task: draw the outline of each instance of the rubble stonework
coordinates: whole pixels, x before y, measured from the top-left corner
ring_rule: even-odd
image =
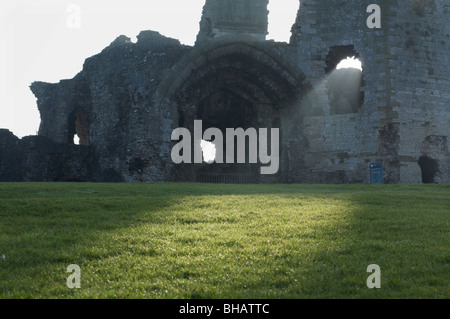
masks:
[[[227,1],[207,0],[205,6],[196,45],[191,47],[152,31],[142,31],[135,44],[122,35],[100,53],[86,60],[82,70],[75,78],[54,84],[36,82],[30,87],[36,97],[41,117],[39,136],[20,140],[7,131],[0,131],[0,181],[116,181],[137,182],[187,181],[278,183],[370,183],[369,163],[383,162],[385,183],[450,183],[450,160],[448,142],[450,126],[450,5],[444,0],[429,1],[411,0],[378,1],[382,14],[382,28],[373,30],[366,26],[368,1],[352,0],[302,0],[289,43],[267,41],[267,0]],[[258,175],[259,166],[255,164],[174,164],[171,160],[171,132],[181,126],[192,131],[195,119],[203,120],[204,128],[280,128],[280,171],[275,175]],[[359,58],[363,65],[359,94],[352,100],[336,86],[335,63],[349,55]],[[80,137],[80,145],[72,144],[75,133]],[[341,73],[342,79],[349,78],[349,74]]]

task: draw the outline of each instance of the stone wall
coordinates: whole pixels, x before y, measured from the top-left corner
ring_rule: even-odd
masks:
[[[73,79],[54,84],[36,82],[30,87],[37,98],[41,119],[39,137],[31,137],[20,140],[5,131],[0,134],[1,155],[0,180],[72,180],[146,182],[175,181],[196,181],[205,174],[242,174],[248,180],[259,182],[332,183],[370,183],[369,164],[383,161],[385,183],[450,182],[450,160],[448,142],[450,122],[450,5],[443,0],[376,0],[382,11],[382,29],[369,29],[366,24],[369,0],[302,0],[297,19],[293,26],[290,44],[264,40],[267,30],[267,0],[229,1],[226,5],[216,0],[208,0],[205,5],[197,43],[193,48],[151,31],[143,31],[134,44],[125,36],[119,37],[99,54],[87,59],[81,72]],[[171,132],[180,125],[191,130],[195,119],[202,119],[209,126],[224,128],[235,123],[248,127],[281,127],[281,171],[275,177],[248,178],[245,165],[236,170],[207,164],[177,166],[171,162]],[[348,56],[355,56],[362,61],[363,71],[336,70],[337,63]],[[72,145],[75,133],[80,136],[80,146]]]
[[[424,5],[418,5],[416,1],[378,1],[382,11],[382,29],[369,29],[366,25],[366,7],[374,1],[325,1],[302,0],[290,43],[297,47],[296,63],[311,78],[315,88],[321,97],[322,110],[305,119],[306,148],[300,149],[294,158],[299,158],[305,151],[304,161],[298,169],[306,172],[299,179],[314,182],[323,180],[323,176],[336,176],[335,180],[342,182],[369,182],[369,162],[383,161],[385,171],[384,180],[388,183],[421,183],[421,176],[418,158],[425,153],[423,143],[429,148],[430,144],[425,142],[426,136],[448,136],[450,124],[450,92],[449,35],[450,17],[448,7],[443,1],[430,1]],[[329,80],[325,70],[330,48],[354,45],[354,50],[363,64],[363,84],[364,102],[356,113],[344,115],[330,114],[330,102],[328,98]],[[448,147],[441,145],[432,154],[439,162],[440,170],[435,182],[449,182],[448,163]]]
[[[168,111],[153,103],[153,95],[165,72],[190,49],[182,45],[176,40],[163,37],[158,32],[146,31],[139,34],[137,43],[132,43],[124,36],[119,37],[99,54],[87,59],[82,70],[73,80],[63,81],[57,84],[34,83],[31,87],[37,98],[42,120],[39,134],[59,143],[73,144],[73,138],[76,131],[76,114],[79,109],[85,112],[87,121],[86,125],[89,132],[89,144],[93,146],[98,157],[99,169],[122,177],[123,181],[164,181],[167,176],[167,167],[170,163],[170,151],[168,144],[170,140],[170,131],[173,121]],[[163,142],[168,133],[169,141]]]
[[[0,180],[10,182],[15,181],[26,182],[35,181],[54,182],[58,181],[69,182],[107,181],[114,182],[122,181],[121,176],[113,175],[107,171],[100,171],[98,165],[98,158],[93,148],[88,146],[78,146],[58,143],[41,136],[32,136],[19,139],[10,132],[6,130],[0,130]]]
[[[236,34],[244,34],[253,36],[261,40],[265,40],[268,30],[268,9],[267,11],[268,0],[229,0],[225,1],[219,0],[208,0],[204,5],[202,18],[200,24],[200,31],[197,38],[197,45],[220,36]]]
[[[434,1],[405,1],[395,1],[403,10],[393,12],[389,25],[389,67],[391,74],[390,101],[399,126],[400,142],[398,152],[400,164],[400,183],[418,183],[422,182],[418,163],[421,156],[428,156],[438,162],[439,169],[434,182],[449,183],[449,161],[448,138],[450,131],[450,3],[444,0]]]

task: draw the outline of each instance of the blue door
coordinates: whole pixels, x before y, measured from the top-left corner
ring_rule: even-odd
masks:
[[[383,165],[380,161],[379,163],[371,163],[370,166],[370,183],[373,184],[382,184],[384,183],[383,178]]]

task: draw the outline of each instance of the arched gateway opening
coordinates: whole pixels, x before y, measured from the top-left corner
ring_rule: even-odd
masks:
[[[180,164],[174,166],[173,179],[179,181],[215,182],[222,183],[240,183],[283,182],[287,167],[284,126],[289,126],[289,118],[294,117],[301,95],[311,88],[305,83],[305,77],[297,68],[281,58],[266,44],[244,36],[234,36],[217,39],[205,45],[195,48],[193,52],[174,67],[171,74],[163,82],[158,91],[161,103],[170,103],[169,107],[176,118],[174,123],[189,130],[194,137],[194,120],[202,120],[203,131],[209,128],[219,128],[225,134],[227,128],[257,129],[267,128],[269,132],[271,128],[280,128],[280,163],[278,173],[271,175],[260,175],[261,163],[248,163],[250,153],[249,139],[246,140],[246,164],[226,163]],[[202,142],[193,138],[192,145]],[[270,154],[270,135],[268,139]],[[226,149],[224,149],[224,158],[226,158]],[[234,156],[237,156],[235,148]]]

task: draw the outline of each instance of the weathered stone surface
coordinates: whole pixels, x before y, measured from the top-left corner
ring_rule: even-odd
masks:
[[[13,133],[9,131],[4,129],[0,129],[0,181],[17,181],[21,180],[22,176],[22,168],[20,164],[19,157],[19,146],[20,140]]]
[[[369,162],[383,161],[385,170],[384,178],[386,183],[421,183],[421,171],[418,161],[421,156],[427,155],[440,163],[435,182],[450,183],[448,170],[450,157],[446,148],[441,146],[439,152],[425,149],[422,144],[428,135],[448,137],[450,130],[450,25],[450,7],[447,1],[398,0],[381,3],[382,29],[368,29],[365,24],[368,16],[366,12],[368,2],[347,0],[327,1],[302,0],[297,20],[292,29],[291,45],[295,46],[296,64],[313,82],[323,104],[322,109],[317,110],[305,119],[304,131],[308,144],[293,156],[304,160],[303,169],[309,173],[296,180],[315,182],[323,172],[336,172],[343,171],[347,174],[340,182],[369,182]],[[329,61],[339,46],[345,51],[352,45],[353,55],[358,56],[363,63],[363,84],[361,89],[365,99],[356,114],[333,115],[329,99],[329,80],[326,75]],[[338,153],[348,153],[348,158],[339,159]]]
[[[38,136],[30,136],[19,139],[6,130],[0,130],[0,180],[5,181],[103,181],[111,179],[107,172],[103,172],[99,171],[95,152],[91,146],[77,146],[73,145],[56,143],[44,137]],[[121,181],[116,177],[114,181]]]
[[[122,35],[99,54],[87,59],[81,72],[73,79],[54,84],[36,82],[30,87],[38,100],[41,121],[39,136],[19,140],[7,132],[0,132],[0,180],[81,180],[104,181],[211,181],[323,183],[369,183],[369,163],[383,162],[385,183],[450,182],[448,137],[450,129],[450,5],[444,0],[431,1],[397,0],[382,3],[382,29],[369,29],[366,25],[368,3],[357,0],[302,0],[289,44],[264,40],[267,33],[267,0],[227,1],[208,0],[205,5],[197,44],[192,48],[152,31],[143,31],[135,44]],[[194,119],[202,119],[205,127],[281,128],[280,172],[274,176],[258,175],[259,165],[173,165],[170,156],[172,145],[171,132],[181,126],[193,130]],[[334,70],[342,58],[356,56],[362,61],[364,71]],[[80,138],[80,147],[72,143],[76,132]]]
[[[268,12],[267,7],[269,0],[229,0],[225,1],[219,0],[207,0],[203,9],[203,13],[200,25],[200,31],[197,38],[197,44],[225,35],[242,34],[251,35],[261,40],[265,40],[265,38],[268,33]]]

